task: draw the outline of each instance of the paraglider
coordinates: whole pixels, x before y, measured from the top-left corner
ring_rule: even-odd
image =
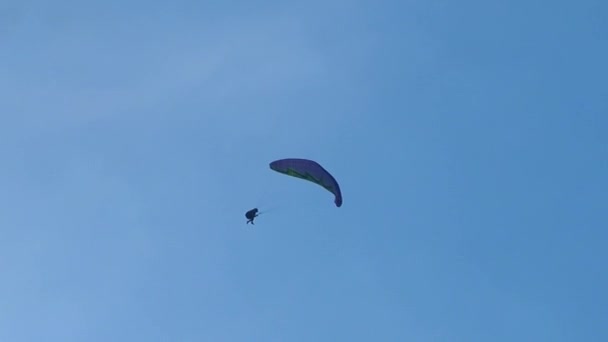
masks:
[[[277,160],[270,163],[270,168],[275,171],[284,174],[306,180],[312,182],[321,186],[330,192],[334,195],[334,202],[337,207],[342,206],[342,196],[340,188],[334,177],[318,163],[314,161],[306,159],[290,158]]]
[[[269,165],[270,169],[282,174],[306,180],[316,184],[322,187],[334,195],[334,202],[337,207],[341,207],[343,203],[342,195],[340,187],[335,178],[324,168],[318,163],[312,160],[297,158],[288,158],[273,161]],[[259,212],[258,208],[254,208],[244,213],[247,219],[246,223],[254,225],[254,219],[262,213],[268,212],[265,209],[264,212]]]
[[[245,213],[245,217],[248,219],[246,223],[249,224],[250,222],[253,226],[254,224],[254,220],[258,215],[258,209],[256,208],[250,210]]]

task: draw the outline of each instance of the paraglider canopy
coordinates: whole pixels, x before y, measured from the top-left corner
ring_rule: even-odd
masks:
[[[335,195],[334,204],[338,207],[342,206],[342,196],[340,188],[334,177],[318,163],[314,161],[306,159],[290,158],[277,160],[270,163],[270,168],[275,171],[281,173],[291,176],[310,181],[321,186]]]

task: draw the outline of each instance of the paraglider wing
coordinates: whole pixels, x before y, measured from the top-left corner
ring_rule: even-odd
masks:
[[[277,160],[270,163],[270,168],[275,171],[280,173],[310,181],[323,187],[335,195],[335,205],[339,208],[342,204],[342,196],[340,188],[334,177],[318,163],[311,160],[303,159],[290,158]]]

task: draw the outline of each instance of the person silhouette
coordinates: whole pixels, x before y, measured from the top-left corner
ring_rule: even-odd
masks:
[[[250,222],[253,226],[254,223],[254,219],[258,216],[258,209],[256,208],[250,210],[245,213],[245,217],[248,219],[246,223],[249,224]]]

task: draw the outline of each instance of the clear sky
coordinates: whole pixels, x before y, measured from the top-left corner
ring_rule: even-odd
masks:
[[[541,341],[608,341],[608,41],[608,2],[604,0],[424,1],[90,1],[4,0],[0,10],[0,342],[372,341],[461,342]],[[291,157],[314,159],[335,175],[343,190],[344,205],[336,209],[331,194],[314,184],[275,173],[267,166],[272,160]],[[244,212],[254,206],[266,211],[253,226],[245,224]]]

